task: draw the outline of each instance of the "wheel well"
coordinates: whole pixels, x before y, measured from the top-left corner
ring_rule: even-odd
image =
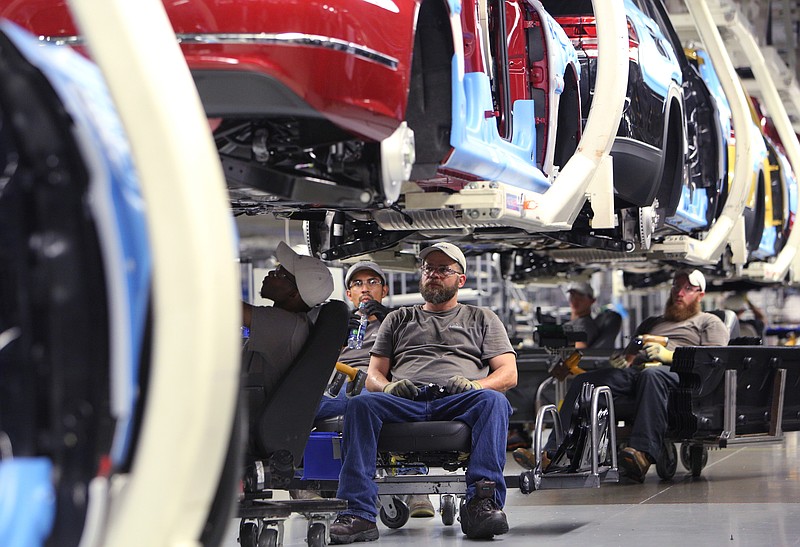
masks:
[[[421,4],[416,27],[408,103],[406,113],[406,121],[415,134],[416,161],[412,171],[412,179],[430,178],[434,175],[441,161],[450,149],[450,133],[452,122],[452,81],[451,66],[454,53],[453,38],[450,27],[449,14],[445,3],[438,0],[426,0]]]
[[[579,83],[574,70],[570,67],[564,74],[564,90],[560,96],[558,113],[556,142],[553,160],[554,165],[561,167],[569,160],[576,150],[581,137],[581,129],[582,125]]]
[[[662,175],[657,196],[659,201],[659,208],[664,210],[665,217],[669,217],[675,214],[680,200],[682,186],[686,180],[687,174],[686,170],[685,153],[686,133],[683,118],[683,109],[678,97],[674,96],[668,102],[667,123],[665,127],[665,132],[663,152]]]

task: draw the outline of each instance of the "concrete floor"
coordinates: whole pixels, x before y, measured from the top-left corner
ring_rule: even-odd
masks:
[[[701,476],[693,479],[680,465],[672,481],[661,481],[652,467],[644,484],[636,484],[623,479],[617,484],[603,484],[600,488],[540,490],[525,496],[515,489],[509,491],[506,508],[511,532],[492,541],[510,546],[538,544],[545,545],[629,545],[674,546],[682,542],[705,546],[800,545],[800,432],[789,432],[782,443],[740,445],[722,450],[710,450],[708,463]],[[452,526],[444,526],[438,517],[425,519],[411,519],[404,527],[392,530],[379,523],[380,539],[373,545],[442,545],[455,546],[473,543],[462,535],[458,521]],[[306,545],[307,522],[302,516],[294,515],[286,521],[284,545]],[[230,527],[224,547],[237,546],[238,518]],[[505,475],[515,475],[522,469],[509,457]],[[438,508],[438,496],[432,496],[434,506]]]

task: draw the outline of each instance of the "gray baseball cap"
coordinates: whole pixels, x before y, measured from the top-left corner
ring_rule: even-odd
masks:
[[[440,242],[423,249],[419,254],[419,259],[424,260],[432,251],[440,251],[458,263],[464,273],[466,273],[466,258],[462,251],[455,245],[445,242]]]
[[[593,288],[590,283],[586,282],[573,282],[568,285],[567,289],[567,293],[574,291],[587,296],[591,298],[595,297]]]
[[[381,279],[385,285],[387,282],[386,275],[380,266],[376,263],[372,261],[359,261],[351,266],[346,272],[345,281],[345,286],[349,287],[352,276],[361,271],[366,270],[370,270],[376,273]]]

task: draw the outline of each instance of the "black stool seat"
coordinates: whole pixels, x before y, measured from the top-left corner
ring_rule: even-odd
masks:
[[[439,452],[448,451],[471,452],[471,428],[461,421],[429,421],[427,422],[392,423],[385,423],[382,429],[378,444],[379,452]]]
[[[381,431],[377,449],[381,452],[396,452],[400,453],[417,452],[471,452],[471,428],[461,421],[428,421],[426,422],[385,423]],[[315,426],[317,432],[342,432],[343,416],[316,421]]]

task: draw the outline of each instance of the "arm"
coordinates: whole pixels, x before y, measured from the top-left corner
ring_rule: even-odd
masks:
[[[389,383],[388,376],[390,369],[390,360],[388,357],[372,354],[367,373],[366,387],[369,391],[378,392],[382,392],[386,385]]]
[[[512,353],[504,353],[490,359],[489,364],[490,372],[488,376],[477,381],[483,389],[492,389],[503,393],[517,385],[518,374],[515,355]]]

